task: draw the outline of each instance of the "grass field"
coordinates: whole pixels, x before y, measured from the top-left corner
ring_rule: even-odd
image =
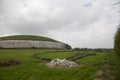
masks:
[[[45,58],[56,59],[57,58],[64,59],[71,56],[74,56],[76,54],[73,52],[66,52],[58,51],[60,52],[53,51],[55,52],[50,52],[46,53],[48,52],[39,54],[40,57]]]
[[[52,50],[38,49],[1,49],[0,52],[0,61],[4,60],[15,59],[20,61],[21,63],[22,64],[12,66],[0,67],[0,80],[94,80],[100,77],[97,73],[98,73],[99,70],[103,70],[103,72],[106,68],[102,67],[106,64],[109,64],[110,58],[111,57],[115,60],[113,61],[114,65],[117,65],[118,70],[119,64],[118,62],[114,63],[116,61],[116,56],[112,53],[102,53],[96,52],[96,56],[90,56],[76,60],[81,63],[79,67],[75,68],[51,68],[47,66],[46,65],[47,62],[40,59],[37,59],[33,57],[34,54],[39,53],[45,53],[39,55],[41,57],[45,57],[53,59],[58,58],[64,58],[69,57],[75,55],[75,53],[73,52],[60,52],[46,53],[44,52],[48,52]],[[101,75],[105,75],[101,77],[106,79],[104,80],[111,80],[106,76],[108,75],[103,74]],[[114,75],[117,76],[116,80],[118,79],[119,80],[119,75]],[[92,63],[96,63],[96,65],[92,65]],[[113,67],[116,68],[116,66]],[[115,72],[118,73],[118,71]],[[109,61],[107,61],[108,59]]]
[[[77,60],[77,61],[82,63],[83,64],[88,64],[92,63],[99,64],[104,63],[105,59],[107,53],[101,53],[97,52],[96,56],[90,56]]]

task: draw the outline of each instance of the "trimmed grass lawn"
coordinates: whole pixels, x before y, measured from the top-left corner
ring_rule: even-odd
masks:
[[[77,62],[79,62],[83,64],[90,64],[91,63],[100,64],[104,62],[107,55],[106,54],[108,53],[98,53],[94,56],[90,56],[80,59],[77,60]]]
[[[1,49],[0,52],[0,61],[4,60],[15,59],[20,61],[21,63],[21,64],[13,66],[5,67],[0,67],[0,80],[93,80],[95,79],[97,75],[96,74],[99,69],[102,68],[102,64],[97,66],[87,65],[85,64],[88,63],[101,63],[105,60],[106,56],[106,53],[95,53],[98,55],[94,56],[90,56],[77,60],[82,64],[85,66],[80,66],[76,68],[51,68],[47,66],[46,65],[47,62],[40,60],[42,59],[37,59],[33,57],[34,54],[39,53],[43,53],[52,50],[38,49]],[[60,58],[65,58],[73,55],[76,53],[66,52],[52,52],[54,53],[49,53],[41,54],[38,56],[42,57],[53,58],[51,59]]]
[[[73,52],[50,52],[48,53],[43,53],[39,54],[39,57],[44,58],[57,59],[55,58],[64,59],[68,57],[73,56],[76,54]]]

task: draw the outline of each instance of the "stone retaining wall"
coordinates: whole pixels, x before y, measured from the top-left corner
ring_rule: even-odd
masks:
[[[0,41],[0,48],[48,48],[61,49],[69,49],[67,48],[71,46],[68,45],[60,42],[55,42],[43,41],[39,41],[25,40],[3,40],[5,41]]]

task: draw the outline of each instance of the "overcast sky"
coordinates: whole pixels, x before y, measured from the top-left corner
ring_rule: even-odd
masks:
[[[113,46],[114,36],[118,25],[119,19],[118,11],[119,7],[118,5],[113,5],[116,1],[120,1],[118,0],[0,0],[0,36],[4,36],[20,34],[30,34],[42,36],[46,36],[57,40],[63,42],[70,44],[73,47],[79,47],[98,48],[113,48]]]

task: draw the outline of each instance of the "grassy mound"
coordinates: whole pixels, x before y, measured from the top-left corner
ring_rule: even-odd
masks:
[[[31,40],[42,41],[46,41],[57,42],[59,42],[55,40],[50,38],[41,36],[27,35],[16,35],[12,36],[0,37],[0,40]]]

